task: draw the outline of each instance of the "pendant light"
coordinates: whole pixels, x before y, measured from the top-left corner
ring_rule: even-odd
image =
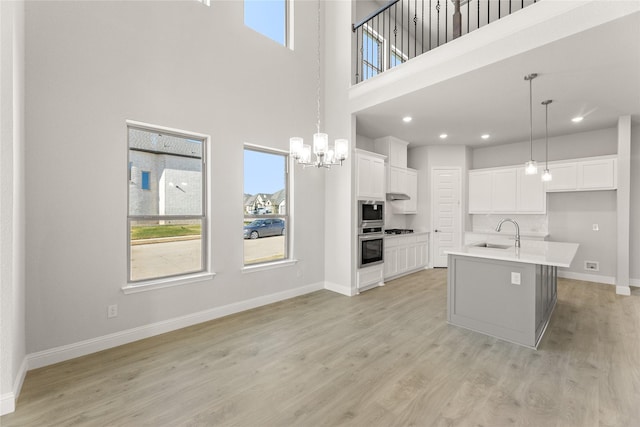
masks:
[[[525,175],[533,175],[537,174],[537,164],[535,160],[533,160],[533,137],[532,110],[532,80],[538,76],[535,72],[524,77],[525,80],[529,82],[529,101],[530,135],[530,160],[525,163]]]
[[[290,138],[290,154],[296,161],[304,167],[313,166],[320,168],[329,168],[335,165],[342,165],[343,161],[348,158],[349,148],[349,143],[347,139],[335,139],[334,148],[329,146],[328,135],[320,132],[320,45],[321,41],[320,36],[320,0],[318,0],[317,21],[317,132],[313,136],[313,151],[309,145],[304,144],[303,138],[299,137],[294,137]],[[316,157],[315,161],[310,158],[312,150]]]
[[[547,182],[552,180],[552,175],[548,167],[548,106],[553,100],[547,100],[542,102],[545,107],[545,168],[541,178],[543,179],[541,180]]]

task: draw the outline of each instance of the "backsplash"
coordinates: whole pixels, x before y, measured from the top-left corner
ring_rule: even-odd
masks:
[[[477,232],[494,231],[499,221],[504,218],[510,218],[516,221],[519,225],[521,233],[548,233],[548,216],[540,214],[538,215],[498,215],[490,214],[482,215],[477,214],[471,215],[472,219],[472,231]]]

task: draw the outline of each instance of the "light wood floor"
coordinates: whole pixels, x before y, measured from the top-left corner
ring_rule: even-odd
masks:
[[[633,289],[631,297],[616,296],[613,287],[563,279],[559,284],[559,301],[538,352],[446,324],[446,270],[437,269],[420,272],[351,298],[323,291],[29,372],[14,413],[1,417],[1,426],[266,426],[599,426],[640,426],[640,289]]]

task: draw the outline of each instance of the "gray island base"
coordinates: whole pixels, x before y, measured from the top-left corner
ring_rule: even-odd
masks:
[[[578,244],[559,243],[549,251],[548,245],[552,242],[543,242],[546,247],[526,248],[492,249],[478,248],[477,244],[468,246],[457,252],[448,252],[448,305],[447,320],[449,324],[465,328],[537,350],[537,348],[549,322],[557,300],[557,266],[569,266],[577,250]],[[555,249],[568,249],[561,255],[567,259],[559,260],[544,259],[548,254],[556,252]]]

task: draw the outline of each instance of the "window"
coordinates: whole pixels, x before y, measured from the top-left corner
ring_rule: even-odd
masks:
[[[287,47],[287,0],[244,0],[244,24],[256,31]]]
[[[384,64],[383,59],[383,39],[372,29],[369,26],[365,25],[363,35],[362,54],[362,79],[365,80],[374,76],[382,72]]]
[[[207,270],[206,237],[206,187],[205,152],[207,139],[203,136],[138,125],[128,124],[128,170],[129,178],[128,201],[128,256],[128,282],[132,283],[201,272]]]
[[[288,185],[288,154],[282,152],[251,146],[245,146],[244,155],[244,228],[243,232],[244,244],[244,265],[246,266],[289,259],[288,248],[288,229],[290,222],[289,214]]]
[[[407,61],[408,59],[407,55],[404,54],[398,49],[394,46],[392,46],[391,51],[390,63],[389,68],[392,68]]]
[[[146,190],[150,190],[149,177],[150,172],[148,171],[142,171],[141,174],[141,189]]]

